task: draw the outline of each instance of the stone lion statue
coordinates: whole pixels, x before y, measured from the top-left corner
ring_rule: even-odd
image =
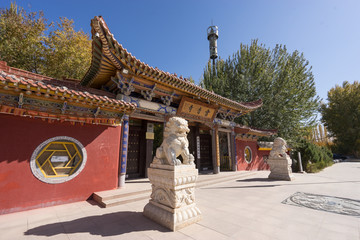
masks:
[[[279,137],[274,140],[272,151],[271,149],[270,153],[270,157],[281,158],[283,158],[287,156],[287,148],[286,146],[287,144],[285,140]]]
[[[188,127],[188,123],[185,119],[178,117],[171,117],[165,126],[164,134],[164,138],[162,143],[160,147],[156,149],[156,154],[153,160],[153,164],[177,165],[181,165],[181,161],[177,158],[180,154],[183,160],[183,164],[194,164],[194,157],[189,151],[188,146],[189,148],[189,143],[187,138],[187,134],[190,130]]]
[[[270,179],[287,180],[291,181],[294,178],[292,174],[292,170],[291,168],[292,162],[291,157],[287,155],[286,150],[287,152],[286,142],[284,139],[280,138],[276,138],[274,141],[273,147],[271,151],[270,150],[269,158],[267,161],[270,167],[270,171],[269,177]]]

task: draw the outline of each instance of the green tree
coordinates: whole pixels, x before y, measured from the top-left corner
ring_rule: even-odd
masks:
[[[73,21],[66,18],[60,18],[60,22],[56,23],[47,23],[42,11],[26,13],[23,8],[18,6],[12,2],[9,9],[0,9],[0,60],[5,61],[10,66],[45,75],[56,78],[66,77],[69,78],[81,78],[85,73],[90,64],[91,58],[91,41],[88,35],[81,31],[74,31]]]
[[[47,75],[57,78],[65,77],[79,79],[83,77],[90,65],[91,57],[91,41],[88,35],[81,31],[74,31],[73,21],[61,16],[60,22],[56,23],[56,28],[50,32],[48,37],[45,42],[47,46],[46,57],[46,66],[43,72]]]
[[[328,103],[321,104],[322,121],[334,138],[334,143],[339,153],[356,155],[354,156],[360,157],[360,84],[357,80],[352,84],[346,81],[340,86],[337,85],[328,92]]]
[[[7,62],[11,66],[33,72],[37,73],[41,73],[44,62],[44,54],[45,46],[44,42],[45,38],[44,32],[48,26],[42,12],[32,12],[28,14],[26,12],[23,8],[19,7],[14,3],[11,4],[9,9],[0,9],[0,59]]]
[[[296,172],[299,167],[298,156],[297,152],[301,152],[302,163],[303,169],[307,172],[317,172],[328,166],[330,166],[333,164],[332,153],[329,148],[323,146],[319,146],[310,141],[304,138],[299,141],[296,151],[292,152],[292,158],[296,163],[292,166]]]
[[[186,79],[192,83],[195,83],[195,81],[192,76],[190,76]]]
[[[210,61],[205,69],[201,85],[202,87],[239,102],[247,102],[262,99],[264,103],[262,107],[236,120],[240,123],[254,127],[270,129],[278,129],[278,135],[288,140],[292,143],[306,132],[305,127],[313,124],[316,117],[316,112],[319,106],[319,99],[316,95],[314,79],[311,69],[308,62],[297,50],[292,53],[288,53],[285,46],[278,45],[273,49],[266,48],[264,44],[258,44],[258,40],[253,40],[251,45],[240,45],[240,50],[225,60],[221,59],[216,62],[215,66],[211,66]]]

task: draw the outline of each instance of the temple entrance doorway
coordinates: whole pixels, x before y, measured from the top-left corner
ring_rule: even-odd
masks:
[[[231,171],[232,169],[230,152],[229,137],[229,133],[225,132],[220,132],[219,130],[219,142],[220,160],[220,171]]]
[[[164,123],[154,123],[154,137],[152,153],[151,162],[156,154],[156,149],[162,145],[163,139]]]
[[[145,133],[143,129],[142,122],[141,120],[134,119],[130,119],[129,135],[128,142],[128,154],[127,159],[126,172],[127,178],[137,178],[145,176],[144,171],[145,162],[143,157],[145,151],[144,146]]]
[[[204,130],[200,129],[199,141],[200,149],[200,166],[199,170],[202,171],[204,171],[213,170],[212,155],[212,138],[209,130]]]

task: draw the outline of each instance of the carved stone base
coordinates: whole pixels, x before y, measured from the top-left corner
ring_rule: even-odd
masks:
[[[195,183],[198,176],[198,172],[194,165],[181,165],[175,166],[155,164],[152,164],[148,170],[148,176],[152,186],[152,192],[150,201],[144,208],[143,214],[150,219],[174,231],[182,228],[201,220],[201,211],[196,207],[195,198]]]
[[[292,174],[291,166],[292,162],[289,156],[285,156],[287,157],[277,157],[269,158],[267,161],[268,165],[269,163],[271,173],[269,174],[268,178],[272,179],[292,181],[294,178]]]

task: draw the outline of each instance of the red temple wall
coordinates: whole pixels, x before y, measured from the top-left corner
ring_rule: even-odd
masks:
[[[238,171],[243,170],[269,170],[269,168],[268,164],[264,162],[263,157],[264,156],[268,156],[270,151],[260,151],[258,150],[258,146],[256,141],[252,141],[236,140],[236,144],[237,158],[236,160],[237,164],[237,169]],[[252,155],[252,161],[249,163],[247,163],[244,157],[244,154],[245,148],[247,146],[251,149]]]
[[[67,122],[62,123],[58,122],[51,123],[37,119],[33,119],[0,114],[1,137],[0,138],[0,214],[25,210],[35,208],[85,200],[89,198],[93,192],[117,188],[118,176],[119,152],[121,127],[111,127],[96,125],[86,125],[82,126],[78,123],[74,125]],[[87,159],[85,167],[78,176],[64,183],[54,184],[45,183],[37,179],[31,171],[30,164],[30,158],[36,148],[46,140],[58,136],[66,136],[71,137],[77,140],[85,147],[87,154]]]

